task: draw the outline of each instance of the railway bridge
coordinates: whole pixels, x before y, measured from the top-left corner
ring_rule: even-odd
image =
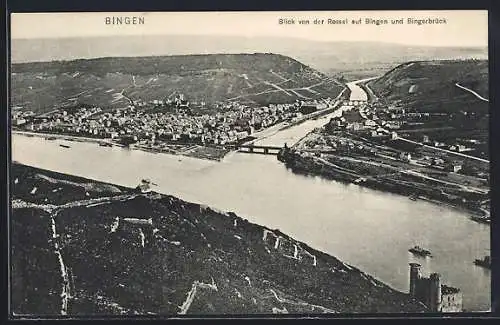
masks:
[[[239,152],[252,153],[258,154],[273,155],[277,155],[281,151],[282,147],[276,146],[258,145],[250,144],[237,144],[232,147]]]

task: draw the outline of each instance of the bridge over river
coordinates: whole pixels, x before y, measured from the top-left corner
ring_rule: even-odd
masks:
[[[267,145],[255,145],[252,143],[248,143],[250,144],[244,144],[234,145],[234,147],[233,148],[239,152],[250,153],[262,154],[269,155],[278,155],[278,154],[283,147]]]

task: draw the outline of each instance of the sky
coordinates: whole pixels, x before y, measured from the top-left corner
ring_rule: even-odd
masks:
[[[444,10],[442,11],[331,11],[257,12],[165,12],[107,13],[103,12],[81,13],[13,13],[11,17],[11,37],[28,39],[45,38],[105,36],[128,35],[224,35],[254,37],[264,37],[268,36],[301,38],[316,41],[372,41],[414,45],[443,46],[488,46],[488,14],[486,10]],[[144,17],[144,25],[105,25],[105,17],[118,17],[131,16]],[[430,24],[420,25],[407,23],[408,18],[420,19],[435,18],[447,20],[445,24]],[[387,19],[390,24],[384,25],[366,24],[366,18],[377,20]],[[350,24],[327,24],[328,19],[340,20],[347,19]],[[296,24],[279,24],[279,20],[284,18],[293,19]],[[403,18],[404,24],[391,24],[391,19]],[[299,24],[299,19],[309,19],[310,25]],[[324,24],[314,24],[315,19],[323,20]],[[361,19],[361,24],[353,24],[352,20]]]

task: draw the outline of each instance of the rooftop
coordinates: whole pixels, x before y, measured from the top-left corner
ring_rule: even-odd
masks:
[[[441,290],[442,294],[450,294],[459,293],[460,291],[460,289],[453,287],[448,286],[443,284],[442,286],[441,284]]]

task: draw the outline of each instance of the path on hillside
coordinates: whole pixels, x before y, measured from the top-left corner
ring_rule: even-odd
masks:
[[[254,96],[259,95],[276,92],[284,92],[288,96],[292,96],[294,95],[300,98],[307,100],[313,99],[297,92],[299,90],[304,90],[316,95],[322,94],[321,93],[311,88],[332,82],[337,82],[333,79],[327,78],[316,83],[308,86],[291,88],[282,88],[280,85],[289,81],[296,82],[292,79],[287,79],[281,76],[279,77],[283,79],[283,81],[278,83],[274,83],[267,81],[263,81],[253,85],[265,84],[275,89],[267,89],[263,91],[256,93],[251,93],[230,98],[227,100],[233,100],[242,98],[250,96]]]
[[[488,99],[483,97],[476,92],[468,88],[463,86],[458,83],[455,83],[455,86],[473,94],[475,96],[481,100],[486,102],[490,102],[489,101]]]
[[[53,246],[54,252],[59,264],[60,273],[62,280],[62,286],[60,295],[61,299],[61,304],[60,315],[67,315],[70,300],[73,296],[71,290],[70,281],[68,273],[68,268],[64,261],[64,260],[59,239],[62,235],[57,232],[56,217],[60,211],[69,208],[84,206],[90,207],[99,204],[108,204],[117,201],[126,201],[137,197],[140,194],[126,194],[110,197],[106,197],[75,201],[60,205],[48,204],[39,204],[25,201],[21,199],[14,199],[12,202],[12,208],[15,209],[29,208],[40,209],[50,213],[50,219],[51,239],[48,240]]]
[[[279,90],[285,93],[286,95],[291,96],[292,96],[287,90],[273,83],[267,81],[263,83],[265,83],[265,84],[275,88],[278,90]]]

